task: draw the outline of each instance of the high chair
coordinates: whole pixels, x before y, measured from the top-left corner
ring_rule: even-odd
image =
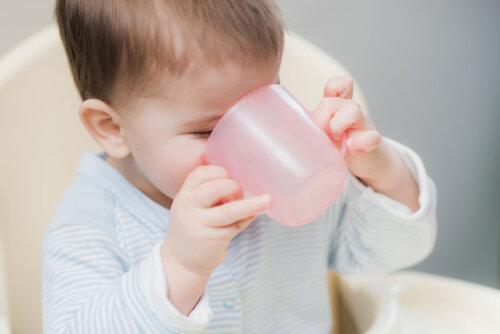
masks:
[[[78,116],[80,100],[74,85],[56,26],[52,25],[30,37],[0,59],[0,183],[0,333],[36,334],[42,332],[41,313],[41,242],[53,212],[64,191],[71,183],[83,150],[87,148],[99,149],[80,122]],[[332,333],[357,333],[356,329],[372,334],[386,333],[375,328],[389,328],[387,322],[394,318],[389,294],[380,294],[382,290],[374,282],[391,282],[387,279],[345,278],[330,272],[329,276],[333,323]],[[338,62],[299,36],[289,33],[286,37],[285,50],[280,74],[281,82],[310,110],[314,109],[322,96],[324,84],[331,76],[348,73]],[[360,103],[364,111],[368,110],[359,89],[355,84],[355,99]],[[414,278],[410,272],[405,278]],[[428,278],[421,275],[418,279]]]

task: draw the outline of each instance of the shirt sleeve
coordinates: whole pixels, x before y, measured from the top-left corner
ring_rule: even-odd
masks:
[[[126,257],[110,233],[92,225],[82,224],[61,225],[47,232],[43,241],[42,300],[44,333],[201,333],[212,318],[206,294],[200,301],[189,317],[182,316],[167,300],[166,285],[162,271],[159,255],[159,245],[153,248],[143,261],[129,266]]]
[[[178,328],[192,328],[195,330],[200,330],[204,329],[206,324],[210,321],[213,315],[212,311],[209,305],[208,295],[205,291],[196,306],[187,317],[180,313],[171,303],[167,297],[167,291],[166,279],[161,260],[160,254],[161,242],[154,247],[150,256],[145,261],[147,262],[146,266],[150,269],[142,271],[141,287],[144,292],[145,297],[150,306],[164,323],[169,323],[174,325]]]
[[[411,266],[421,261],[430,254],[435,244],[436,232],[436,209],[437,203],[436,188],[431,179],[427,176],[424,165],[418,155],[406,146],[384,137],[385,141],[394,148],[401,157],[418,185],[420,208],[415,213],[405,205],[377,192],[361,183],[356,177],[350,174],[345,186],[329,216],[338,223],[331,224],[329,264],[332,269],[340,273],[378,272],[391,271]]]

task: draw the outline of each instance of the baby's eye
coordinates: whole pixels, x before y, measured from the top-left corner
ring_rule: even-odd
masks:
[[[212,132],[212,130],[208,131],[198,132],[193,132],[193,135],[198,138],[208,138]]]

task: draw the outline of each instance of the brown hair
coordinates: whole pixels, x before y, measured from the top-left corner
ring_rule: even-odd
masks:
[[[159,79],[165,74],[170,78],[176,78],[207,64],[217,66],[228,59],[244,64],[268,61],[281,55],[283,47],[283,23],[277,5],[272,0],[70,0],[57,0],[55,13],[74,79],[82,99],[97,98],[115,107],[145,93],[159,83]]]

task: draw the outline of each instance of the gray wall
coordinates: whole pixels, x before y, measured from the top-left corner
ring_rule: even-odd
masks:
[[[500,13],[500,1],[490,0],[380,1],[358,0],[278,0],[289,28],[311,40],[343,63],[361,86],[366,96],[374,123],[382,134],[406,144],[420,154],[438,188],[438,208],[439,228],[436,248],[429,258],[413,269],[454,277],[500,288],[500,130]],[[19,41],[51,21],[53,0],[3,0],[0,5],[0,55]]]
[[[404,143],[419,153],[438,188],[438,235],[436,247],[430,257],[413,269],[455,277],[500,288],[500,64],[500,1],[459,1],[455,0],[415,1],[325,0],[303,1],[280,0],[288,27],[314,42],[346,66],[363,89],[374,123],[382,134]]]
[[[52,18],[53,7],[56,0],[0,0],[0,56],[20,41],[39,29],[50,23]]]

